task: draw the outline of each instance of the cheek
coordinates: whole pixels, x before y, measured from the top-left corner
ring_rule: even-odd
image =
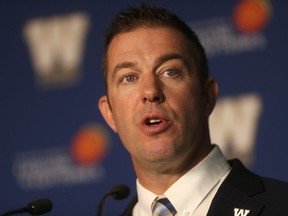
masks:
[[[203,115],[204,115],[205,110],[204,109],[203,103],[203,99],[200,93],[199,94],[199,89],[184,88],[181,90],[180,88],[178,92],[174,91],[171,95],[171,106],[174,106],[174,109],[181,121],[185,122],[189,124],[187,121],[192,118],[193,122],[194,122]]]
[[[189,88],[189,86],[183,86],[185,87],[180,87],[173,89],[166,94],[167,95],[167,99],[168,103],[170,101],[181,108],[185,110],[187,109],[191,109],[193,107],[197,106],[199,103],[200,96],[198,92],[200,91],[195,88],[196,89]]]
[[[118,130],[118,132],[124,129],[124,131],[126,127],[132,123],[128,124],[128,123],[131,119],[133,116],[134,111],[133,106],[133,104],[131,98],[129,99],[124,99],[120,94],[118,98],[118,94],[114,99],[115,100],[111,100],[111,105],[115,124]]]

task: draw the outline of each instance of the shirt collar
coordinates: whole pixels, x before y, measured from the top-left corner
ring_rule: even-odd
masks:
[[[202,201],[206,196],[227,172],[229,170],[230,166],[221,152],[218,146],[214,145],[213,150],[199,163],[191,169],[184,175],[173,184],[164,194],[170,201],[179,214],[185,210],[189,209],[190,212],[194,212],[197,207]],[[137,206],[138,210],[143,214],[140,215],[147,215],[147,213],[151,213],[151,204],[157,195],[148,190],[141,185],[137,178],[136,184],[137,188],[138,200]]]
[[[136,205],[138,209],[138,211],[137,215],[150,215],[151,213],[151,206],[154,200],[154,199],[158,196],[145,188],[140,184],[138,178],[136,181],[136,185],[138,198],[138,202]]]
[[[164,194],[170,201],[178,213],[188,210],[193,213],[197,207],[220,180],[227,172],[230,167],[228,163],[220,150],[218,146],[215,145],[212,151],[208,155],[208,156],[190,170],[173,184]]]

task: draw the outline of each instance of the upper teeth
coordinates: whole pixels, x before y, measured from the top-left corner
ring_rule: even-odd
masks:
[[[159,123],[161,121],[158,119],[150,119],[149,122],[151,124],[155,123]]]

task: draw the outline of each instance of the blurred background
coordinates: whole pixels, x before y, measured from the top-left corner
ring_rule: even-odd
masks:
[[[0,136],[1,140],[0,163],[0,213],[26,205],[31,200],[46,197],[51,199],[54,205],[53,210],[47,214],[51,216],[68,215],[72,216],[87,215],[95,215],[100,198],[116,184],[126,184],[130,186],[131,196],[123,201],[107,200],[104,210],[106,215],[119,215],[135,193],[135,176],[129,157],[118,138],[106,125],[99,112],[97,103],[100,96],[105,94],[101,66],[104,36],[108,23],[121,10],[144,1],[127,0],[123,1],[67,0],[24,0],[0,0],[0,7],[0,108]],[[288,30],[287,26],[288,14],[288,2],[283,0],[276,1],[264,0],[189,1],[155,0],[156,5],[165,7],[176,13],[196,31],[205,47],[209,60],[210,73],[220,82],[220,95],[218,103],[210,120],[212,141],[220,146],[228,158],[239,157],[249,169],[261,175],[288,181],[287,158],[288,147],[286,139],[288,117],[287,86],[288,50]]]

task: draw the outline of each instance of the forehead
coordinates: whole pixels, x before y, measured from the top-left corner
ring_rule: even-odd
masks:
[[[111,71],[115,65],[128,60],[131,61],[136,60],[150,61],[162,55],[170,53],[178,53],[184,55],[188,55],[189,51],[188,41],[182,33],[177,30],[171,28],[165,27],[156,27],[152,28],[144,27],[140,27],[131,31],[119,34],[113,38],[108,48],[107,53],[107,71]]]

